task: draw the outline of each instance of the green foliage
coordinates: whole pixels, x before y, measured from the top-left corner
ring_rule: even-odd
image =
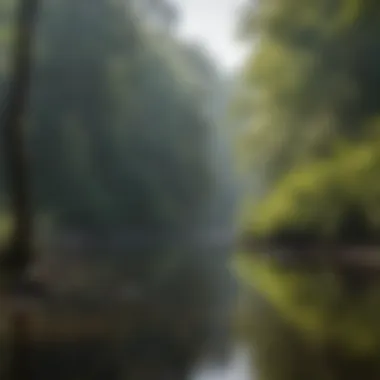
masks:
[[[225,204],[224,194],[216,197],[224,173],[212,166],[212,160],[216,117],[209,112],[211,95],[219,83],[219,77],[211,61],[199,48],[180,41],[164,28],[158,33],[136,15],[129,1],[115,0],[45,0],[38,18],[37,39],[35,45],[27,136],[33,188],[33,205],[36,215],[47,214],[53,221],[57,230],[67,229],[76,233],[111,234],[117,231],[138,232],[150,239],[150,234],[164,236],[153,248],[119,252],[153,271],[168,263],[181,261],[181,257],[194,255],[195,248],[182,247],[188,243],[179,242],[178,236],[188,235],[205,220],[213,202],[214,219],[218,207]],[[10,51],[15,0],[0,3],[0,51],[4,60],[0,65],[0,97],[6,102],[7,86],[7,61]],[[4,180],[2,175],[0,196],[5,208],[7,195],[3,188]],[[114,261],[125,264],[122,257]],[[150,14],[161,10],[149,9]]]
[[[295,168],[277,184],[275,188],[256,208],[255,213],[248,212],[245,227],[249,230],[254,230],[261,234],[266,235],[284,227],[296,229],[308,228],[317,230],[320,238],[336,236],[345,220],[349,207],[354,205],[363,212],[365,218],[376,231],[379,227],[379,205],[378,200],[380,195],[377,174],[380,169],[379,142],[375,140],[358,144],[341,146],[332,158],[320,160],[313,163],[302,164]]]
[[[247,132],[243,134],[241,147],[251,170],[255,170],[269,191],[259,208],[254,208],[255,218],[262,218],[261,225],[257,227],[260,233],[269,234],[282,228],[301,228],[311,229],[323,236],[336,234],[340,224],[346,219],[350,208],[356,208],[364,215],[371,229],[378,229],[379,208],[376,178],[379,172],[377,148],[377,121],[380,105],[375,89],[380,85],[379,65],[380,53],[380,40],[375,37],[379,31],[380,5],[374,2],[361,2],[356,0],[328,1],[309,0],[301,4],[292,0],[274,1],[259,1],[256,7],[251,8],[245,21],[246,39],[253,41],[255,48],[247,64],[243,77],[245,88],[251,96],[245,95],[241,105],[245,110],[250,107],[251,113],[245,117],[248,124]]]
[[[112,226],[129,225],[144,229],[155,228],[173,228],[196,220],[202,206],[202,200],[208,188],[209,169],[206,156],[209,125],[200,108],[195,102],[197,95],[194,90],[181,81],[182,77],[172,68],[173,57],[183,55],[184,47],[167,34],[159,38],[172,46],[170,54],[164,56],[154,45],[153,37],[146,33],[127,2],[115,0],[79,1],[65,1],[57,0],[44,3],[39,19],[29,119],[28,139],[32,161],[36,210],[52,213],[60,224],[88,228],[112,228]],[[11,28],[9,18],[3,17],[0,27],[6,34]],[[6,16],[10,12],[3,3],[0,10]],[[1,46],[5,55],[9,46],[4,41]]]

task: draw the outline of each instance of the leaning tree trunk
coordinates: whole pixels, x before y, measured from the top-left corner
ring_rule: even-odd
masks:
[[[39,0],[20,0],[15,27],[15,41],[11,59],[11,68],[12,72],[10,76],[8,90],[1,118],[2,137],[3,145],[1,149],[4,155],[6,180],[13,214],[14,227],[9,245],[3,253],[1,257],[0,275],[3,282],[3,293],[9,301],[14,299],[14,291],[23,281],[32,258],[32,217],[28,176],[28,163],[24,142],[25,114],[28,99],[30,79],[31,54],[33,41],[35,22]],[[27,315],[11,302],[9,322],[11,341],[9,375],[10,380],[21,380],[32,379],[33,375],[28,367],[29,362],[28,343],[30,334]]]

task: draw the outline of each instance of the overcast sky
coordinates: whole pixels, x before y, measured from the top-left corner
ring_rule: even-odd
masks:
[[[217,60],[222,67],[229,70],[237,68],[241,63],[243,59],[245,51],[242,46],[238,44],[234,37],[236,30],[236,25],[238,17],[238,8],[245,0],[170,0],[174,3],[182,10],[182,21],[180,29],[180,34],[187,38],[195,39],[203,44]]]

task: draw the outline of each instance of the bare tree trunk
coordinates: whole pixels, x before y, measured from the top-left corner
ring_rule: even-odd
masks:
[[[20,0],[15,29],[16,36],[11,65],[12,72],[9,82],[9,90],[2,118],[3,147],[6,175],[6,179],[8,183],[14,222],[14,227],[9,246],[1,258],[1,278],[8,278],[3,290],[9,301],[13,299],[15,287],[22,282],[32,258],[32,215],[30,198],[31,194],[28,179],[28,162],[24,143],[25,113],[28,101],[30,81],[31,56],[36,16],[39,0]],[[20,310],[16,302],[16,308],[11,310],[9,323],[11,338],[11,346],[9,376],[10,380],[31,380],[33,376],[28,367],[30,356],[28,352],[30,333],[27,311]],[[11,301],[10,308],[15,304]]]
[[[31,54],[33,42],[33,36],[38,0],[21,0],[15,31],[16,35],[15,44],[13,52],[12,73],[9,85],[9,90],[3,116],[3,147],[6,173],[6,178],[9,185],[9,192],[14,220],[14,229],[8,254],[4,263],[8,271],[20,273],[24,272],[29,263],[31,252],[32,216],[30,200],[30,191],[28,177],[28,163],[24,139],[24,122],[28,99],[30,79]]]

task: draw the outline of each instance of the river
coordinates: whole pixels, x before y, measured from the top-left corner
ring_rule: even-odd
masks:
[[[254,374],[251,358],[248,348],[241,344],[233,349],[229,359],[224,365],[216,365],[205,360],[196,367],[191,377],[191,380],[254,380],[256,376]]]

